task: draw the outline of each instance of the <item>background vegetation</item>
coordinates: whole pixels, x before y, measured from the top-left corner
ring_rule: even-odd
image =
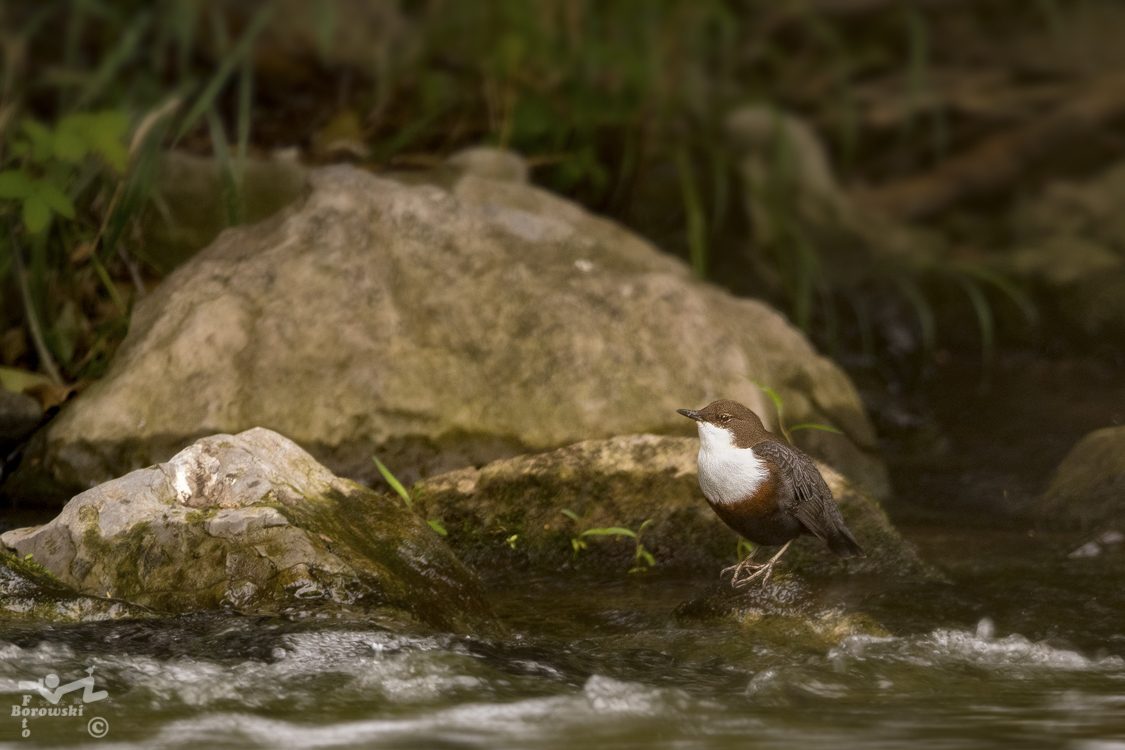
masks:
[[[880,366],[888,379],[923,373],[940,345],[979,347],[987,364],[1001,320],[1015,312],[1034,319],[1029,297],[983,262],[1004,233],[991,218],[998,207],[1050,174],[1079,172],[1121,151],[1119,143],[1069,143],[1046,161],[1024,149],[1014,176],[1001,169],[910,204],[920,182],[938,181],[959,156],[1049,115],[1118,62],[1113,29],[1125,30],[1125,16],[1110,3],[1085,0],[898,2],[891,0],[538,0],[351,2],[164,0],[153,2],[62,1],[5,3],[2,13],[4,74],[0,116],[0,357],[6,366],[39,371],[58,384],[99,377],[127,329],[131,307],[174,266],[146,245],[141,216],[163,210],[153,191],[163,151],[176,149],[217,158],[226,223],[243,220],[239,194],[248,161],[293,148],[306,164],[351,160],[371,170],[428,169],[459,148],[485,143],[513,149],[529,158],[535,181],[626,223],[690,262],[697,275],[778,304],[826,350],[854,366]],[[869,234],[826,233],[802,216],[792,142],[776,139],[755,197],[739,174],[743,154],[724,125],[730,112],[748,103],[799,116],[813,127],[849,200],[862,201],[914,230],[898,253],[881,252]],[[767,222],[744,209],[750,199],[764,207]]]

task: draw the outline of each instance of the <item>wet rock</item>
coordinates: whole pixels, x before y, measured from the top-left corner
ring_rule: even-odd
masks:
[[[27,438],[38,425],[44,411],[35,399],[23,393],[15,393],[0,387],[0,450],[6,457],[7,451]]]
[[[828,604],[800,577],[791,573],[775,573],[768,581],[737,590],[726,584],[717,584],[706,593],[682,604],[674,611],[674,618],[683,623],[692,623],[718,621],[736,623],[757,641],[779,646],[822,652],[848,637],[857,635],[883,637],[890,635],[885,628],[865,613],[849,612],[842,606]]]
[[[701,406],[720,396],[741,400],[772,421],[773,410],[749,377],[779,390],[792,421],[831,423],[847,438],[806,437],[808,449],[880,497],[888,493],[886,469],[875,454],[875,436],[850,379],[773,309],[693,280],[687,267],[616,224],[536,187],[481,177],[470,169],[449,188],[404,184],[340,165],[312,171],[307,198],[261,224],[228,230],[136,306],[128,334],[106,376],[73,402],[34,440],[9,492],[81,489],[167,458],[199,436],[265,426],[293,438],[337,474],[368,483],[381,481],[370,459],[373,451],[404,481],[596,437],[654,431],[689,434],[692,428],[674,409]]]
[[[406,510],[401,502],[335,476],[292,442],[269,430],[254,429],[236,436],[218,435],[201,440],[166,463],[140,470],[77,495],[48,525],[3,533],[0,541],[21,559],[29,555],[63,585],[85,594],[130,601],[168,614],[221,609],[260,614],[280,613],[360,616],[398,627],[420,624],[438,629],[468,631],[489,625],[491,618],[476,576],[462,565],[423,520]]]
[[[528,565],[550,571],[571,564],[590,569],[625,572],[634,565],[636,542],[626,536],[580,536],[585,529],[623,527],[635,531],[646,521],[652,521],[641,533],[640,542],[655,558],[658,569],[714,573],[736,561],[737,535],[720,521],[706,503],[697,481],[698,439],[648,435],[634,435],[582,442],[553,452],[492,462],[480,469],[467,467],[417,484],[415,507],[424,518],[439,518],[448,532],[447,541],[462,558],[480,566],[515,568]],[[818,466],[837,499],[844,518],[867,553],[867,557],[843,560],[834,556],[821,541],[810,537],[798,540],[786,554],[784,567],[817,576],[862,573],[896,576],[928,576],[929,569],[892,526],[876,500],[822,462]],[[587,546],[575,552],[571,540],[577,538]],[[581,519],[578,524],[562,513],[568,509]]]
[[[143,617],[148,617],[153,614],[145,608],[123,601],[77,593],[31,559],[22,559],[11,554],[0,553],[0,623],[10,623],[27,621],[60,623]]]
[[[1048,487],[1034,510],[1041,519],[1073,527],[1089,528],[1110,523],[1125,527],[1125,426],[1100,429],[1087,435],[1075,445],[1059,465]]]

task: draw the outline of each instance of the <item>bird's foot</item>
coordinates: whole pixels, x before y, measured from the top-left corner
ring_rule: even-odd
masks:
[[[745,588],[760,578],[763,585],[768,581],[776,564],[776,560],[772,560],[768,562],[752,565],[753,571],[741,579],[737,575],[732,578],[732,587],[738,589]]]
[[[790,539],[767,563],[751,563],[751,555],[735,566],[725,569],[721,572],[720,577],[730,570],[734,571],[731,583],[734,588],[743,588],[760,578],[763,584],[768,580],[776,563],[792,543]],[[745,570],[746,576],[741,575]]]
[[[720,573],[720,579],[724,578],[727,573],[732,573],[731,582],[733,587],[738,588],[744,581],[751,580],[756,576],[761,569],[767,567],[770,563],[755,563],[748,557],[737,564],[724,569]]]

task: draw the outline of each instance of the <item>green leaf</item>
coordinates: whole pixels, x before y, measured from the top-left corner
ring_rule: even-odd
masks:
[[[572,510],[565,509],[560,512],[564,515],[572,520],[576,523],[581,523],[580,518]]]
[[[48,128],[33,120],[27,119],[22,122],[22,128],[31,140],[33,153],[32,158],[37,162],[42,163],[54,157],[54,136]]]
[[[0,173],[0,198],[5,199],[24,199],[28,197],[32,194],[33,190],[31,182],[27,175],[23,172],[18,170],[7,170]]]
[[[632,530],[621,527],[607,527],[605,528],[596,528],[587,530],[582,532],[581,536],[592,536],[615,535],[626,536],[634,539],[637,535]]]
[[[381,474],[387,483],[400,495],[407,505],[408,509],[412,509],[412,500],[410,495],[404,487],[383,463],[377,457],[371,456]]]
[[[112,110],[106,110],[93,115],[88,141],[92,151],[98,154],[118,173],[124,173],[127,164],[128,154],[124,142],[129,130],[129,120],[124,113]]]
[[[828,425],[813,423],[806,423],[787,428],[789,432],[804,429],[810,429],[817,430],[839,434],[844,434],[842,431],[834,427]]]
[[[67,196],[52,182],[46,179],[39,179],[32,184],[35,194],[45,202],[52,210],[68,219],[75,219],[75,208]]]
[[[47,203],[37,194],[32,194],[23,202],[23,221],[29,232],[37,233],[49,226],[51,218],[51,212]]]
[[[428,521],[427,520],[428,525],[437,533],[442,536],[446,536],[448,532],[446,530],[438,519],[433,519]]]
[[[81,162],[86,156],[89,151],[88,140],[88,132],[90,125],[90,116],[86,113],[65,116],[59,123],[56,133],[55,146],[55,157],[61,160],[76,164]]]

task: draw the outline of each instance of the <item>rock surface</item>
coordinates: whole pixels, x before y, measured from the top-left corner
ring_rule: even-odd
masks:
[[[29,622],[48,622],[61,623],[144,617],[152,615],[148,610],[130,603],[96,596],[79,594],[32,561],[18,558],[12,554],[0,553],[0,623]]]
[[[680,605],[673,614],[678,621],[685,623],[723,621],[736,623],[757,642],[789,648],[802,648],[814,653],[821,653],[848,637],[858,635],[884,638],[890,633],[867,614],[847,611],[844,607],[829,604],[800,578],[790,573],[775,573],[767,582],[736,590],[725,584],[717,585],[704,594]]]
[[[1087,435],[1075,445],[1059,465],[1036,509],[1039,517],[1074,527],[1089,528],[1096,525],[1115,523],[1125,529],[1125,425],[1100,429]]]
[[[174,273],[134,309],[131,328],[106,376],[73,402],[31,444],[11,492],[38,496],[82,489],[167,458],[200,436],[265,426],[293,438],[337,474],[368,483],[380,481],[370,458],[374,450],[404,481],[596,437],[643,432],[690,432],[692,426],[674,411],[726,396],[748,403],[770,424],[774,412],[749,377],[779,390],[793,421],[832,423],[847,439],[806,438],[809,450],[880,497],[889,491],[885,468],[875,455],[875,437],[852,383],[775,310],[692,280],[687,267],[616,224],[531,185],[484,178],[473,172],[478,156],[457,167],[464,172],[450,187],[402,184],[345,165],[315,170],[306,199],[259,225],[232,229]]]
[[[62,583],[82,593],[129,601],[166,613],[222,609],[261,614],[313,612],[331,615],[357,615],[394,625],[419,624],[440,629],[470,631],[488,624],[491,618],[476,576],[462,565],[423,520],[407,510],[401,502],[334,476],[291,441],[260,427],[235,436],[219,435],[201,440],[165,464],[139,470],[76,496],[50,524],[3,533],[0,541],[22,560],[28,556]]]
[[[417,484],[415,507],[424,518],[439,518],[448,532],[447,541],[463,559],[481,567],[517,568],[528,565],[550,571],[572,563],[584,568],[626,572],[634,563],[635,541],[625,536],[579,536],[589,528],[623,527],[636,531],[646,519],[653,522],[642,531],[640,541],[655,557],[657,569],[714,573],[736,561],[737,534],[724,525],[707,505],[697,482],[698,439],[648,435],[635,435],[583,442],[549,453],[498,461],[479,469],[465,468]],[[836,498],[846,521],[868,556],[846,560],[835,557],[820,540],[807,536],[795,542],[784,558],[786,568],[817,576],[868,573],[895,576],[930,576],[930,570],[895,530],[876,501],[822,462],[819,467]],[[587,546],[575,553],[570,542],[577,537]],[[582,520],[578,524],[562,513],[569,509]]]
[[[4,388],[0,388],[0,450],[5,458],[12,447],[28,437],[39,423],[43,415],[43,409],[35,399],[23,393],[14,393]]]

